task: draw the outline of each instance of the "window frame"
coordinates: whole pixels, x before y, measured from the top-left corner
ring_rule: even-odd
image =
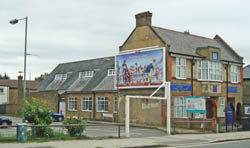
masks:
[[[188,115],[186,111],[186,97],[184,96],[174,96],[174,118],[188,118]],[[178,112],[182,111],[181,112],[181,113]],[[181,100],[183,101],[180,101]]]
[[[115,70],[113,69],[108,69],[108,76],[114,76],[115,74]]]
[[[94,71],[82,71],[84,72],[79,72],[78,78],[80,79],[89,78],[93,77],[94,75]]]
[[[108,112],[108,106],[109,102],[108,101],[108,97],[106,96],[100,96],[98,97],[97,98],[97,112]],[[102,108],[102,110],[99,109]],[[102,105],[104,106],[101,106]]]
[[[5,93],[5,89],[4,88],[0,88],[0,95],[4,95]]]
[[[86,112],[92,112],[92,97],[86,96],[84,96],[81,100],[81,111]],[[84,109],[85,102],[86,104],[87,102],[86,106],[88,106],[86,108],[88,109]]]
[[[223,70],[222,72],[222,63],[218,62],[203,60],[197,60],[197,80],[202,81],[210,81],[221,82],[223,81],[222,74]]]
[[[176,57],[176,78],[179,79],[186,79],[186,60],[187,62],[186,58],[180,57]],[[183,72],[184,75],[182,75]]]
[[[55,76],[54,80],[66,80],[67,78],[67,73],[62,73],[64,74],[61,73],[59,74],[55,74]]]
[[[221,117],[225,117],[225,111],[224,113],[225,107],[225,98],[221,97],[220,96],[219,101],[220,110],[219,115]],[[223,99],[223,103],[222,101]]]
[[[231,68],[230,77],[231,83],[239,83],[239,73],[238,66],[236,65],[231,64],[230,67]]]
[[[119,97],[115,96],[114,101],[114,113],[117,113],[118,111],[118,98]]]
[[[76,97],[69,97],[68,100],[68,110],[69,112],[73,112],[77,111],[77,104],[78,98]],[[72,105],[74,104],[70,104],[74,102],[76,104]],[[76,108],[70,108],[74,106]]]

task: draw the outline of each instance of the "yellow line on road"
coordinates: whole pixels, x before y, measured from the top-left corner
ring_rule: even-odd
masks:
[[[234,143],[242,141],[250,141],[249,139],[247,140],[243,140],[231,141],[227,141],[223,142],[213,143],[199,144],[192,144],[185,146],[180,146],[170,147],[172,146],[168,147],[161,147],[164,148],[179,148],[192,147],[203,146],[212,145],[216,145],[228,143]]]

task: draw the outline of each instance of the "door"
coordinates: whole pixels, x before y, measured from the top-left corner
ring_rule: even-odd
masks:
[[[66,106],[65,102],[60,102],[59,105],[59,113],[63,114],[65,117],[66,113]]]
[[[215,103],[213,99],[209,100],[207,100],[206,103],[206,117],[209,119],[216,117],[217,113],[217,111]]]

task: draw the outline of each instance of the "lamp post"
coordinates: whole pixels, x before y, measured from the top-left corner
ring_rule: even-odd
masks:
[[[15,25],[13,24],[17,24],[20,20],[25,20],[25,38],[24,53],[24,77],[23,92],[23,100],[25,105],[26,95],[26,64],[27,48],[27,33],[28,21],[28,17],[26,16],[25,18],[17,19],[10,20],[9,23]],[[23,123],[25,121],[24,117],[23,119]]]

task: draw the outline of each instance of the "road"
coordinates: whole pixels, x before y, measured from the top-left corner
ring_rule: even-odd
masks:
[[[215,143],[201,144],[197,145],[183,146],[171,147],[171,148],[245,148],[250,148],[250,140],[242,140],[238,141],[233,141],[223,142]],[[169,146],[165,148],[170,148]]]

